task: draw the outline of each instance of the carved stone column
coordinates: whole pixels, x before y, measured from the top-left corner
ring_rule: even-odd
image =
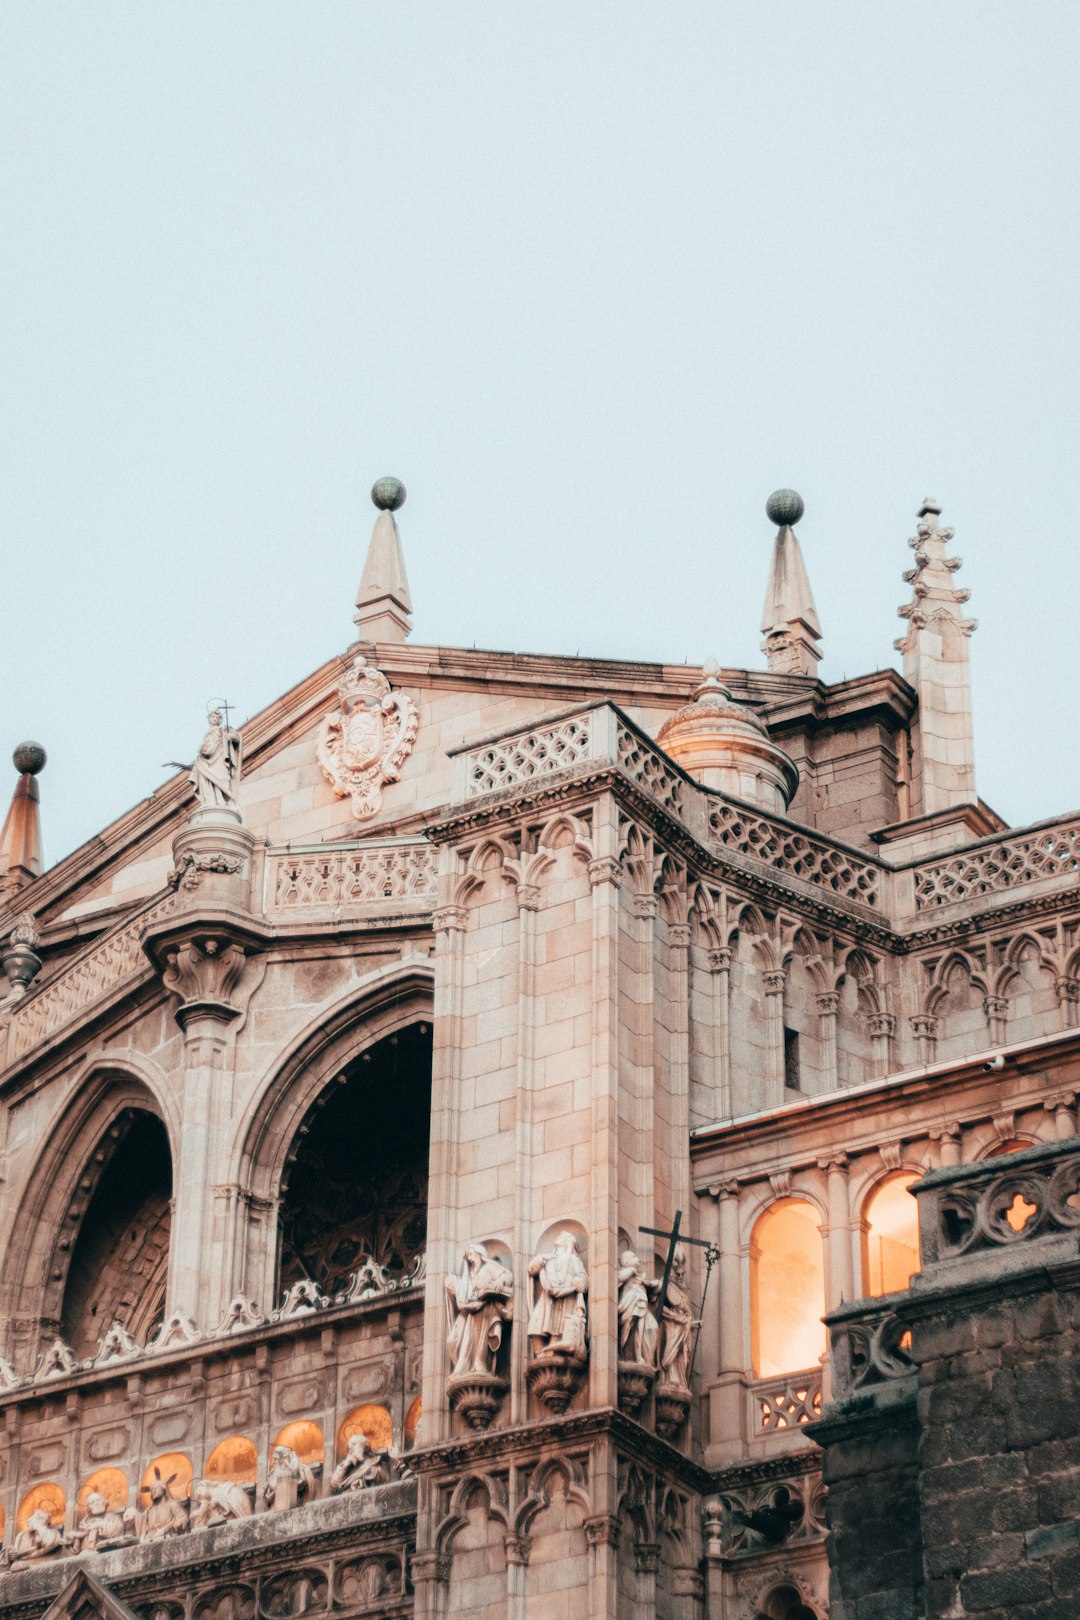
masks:
[[[1055,982],[1055,990],[1061,1013],[1063,1027],[1068,1028],[1074,1027],[1080,1019],[1080,979],[1060,975]]]
[[[1076,1129],[1074,1107],[1076,1099],[1075,1093],[1068,1096],[1052,1100],[1047,1100],[1044,1104],[1044,1109],[1053,1116],[1055,1139],[1063,1140],[1073,1135]]]
[[[933,1015],[922,1014],[912,1016],[909,1020],[916,1043],[920,1066],[929,1067],[935,1060],[939,1018]]]
[[[828,1275],[828,1309],[832,1310],[855,1297],[853,1260],[848,1181],[848,1158],[844,1152],[817,1161],[819,1166],[827,1175],[828,1230],[827,1237]]]
[[[517,1053],[517,1078],[515,1166],[517,1200],[514,1263],[515,1273],[513,1347],[511,1359],[511,1423],[525,1422],[528,1403],[523,1371],[529,1351],[526,1330],[530,1301],[526,1267],[531,1256],[528,1237],[533,1223],[532,1196],[535,1000],[536,915],[541,897],[539,886],[520,883],[517,888],[518,918]]]
[[[655,893],[633,893],[633,913],[637,923],[637,994],[639,998],[638,1029],[636,1040],[634,1119],[639,1147],[641,1184],[645,1192],[639,1204],[636,1224],[657,1225],[656,1192],[655,1090],[656,1037],[655,980],[656,920],[659,902]]]
[[[715,1353],[718,1370],[709,1385],[709,1409],[707,1437],[709,1465],[741,1457],[743,1448],[745,1360],[742,1274],[743,1268],[740,1235],[739,1182],[730,1178],[708,1189],[716,1198],[716,1240],[720,1255],[712,1285],[716,1295],[710,1306],[718,1328],[718,1341]]]
[[[670,1127],[667,1146],[672,1186],[673,1207],[688,1209],[691,1195],[690,1164],[687,1148],[690,1128],[689,988],[690,926],[685,923],[668,923],[666,930],[666,964],[668,976],[668,1015],[670,1023],[668,1059],[668,1083],[670,1095]]]
[[[820,992],[816,998],[822,1047],[822,1061],[826,1090],[836,1090],[840,1085],[837,1050],[837,1017],[840,999],[838,991]]]
[[[593,1003],[591,1047],[592,1093],[590,1199],[591,1203],[589,1320],[590,1326],[589,1403],[595,1407],[618,1405],[617,1233],[618,1229],[619,1001],[619,928],[621,871],[618,858],[619,834],[617,805],[609,795],[597,803],[594,818],[594,857],[587,866],[591,890]]]
[[[763,1107],[777,1107],[783,1104],[785,1086],[783,1001],[786,978],[785,969],[763,971],[762,978],[765,997],[767,1052],[766,1089]]]
[[[984,999],[984,1010],[987,1020],[992,1045],[1004,1045],[1007,1038],[1006,1032],[1008,1005],[1007,997],[988,994]]]
[[[504,1549],[507,1583],[507,1620],[527,1620],[527,1572],[530,1550],[529,1537],[508,1533],[504,1538]]]
[[[869,1029],[872,1045],[872,1058],[874,1078],[883,1078],[891,1072],[891,1044],[895,1029],[895,1016],[886,1012],[880,1012],[869,1015]]]
[[[962,1158],[960,1125],[954,1121],[943,1126],[933,1137],[938,1149],[938,1162],[941,1167],[960,1164]]]
[[[452,1233],[454,1161],[458,1136],[458,1101],[461,1043],[464,939],[468,916],[465,906],[445,903],[434,912],[435,958],[431,1121],[425,1311],[422,1400],[425,1436],[429,1443],[448,1438],[450,1431],[446,1385],[449,1372],[445,1329],[439,1330],[445,1319],[445,1277],[459,1266],[460,1258],[454,1251]],[[444,848],[444,889],[449,888],[456,873],[456,852]]]
[[[707,961],[712,978],[713,992],[715,1043],[714,1093],[716,1098],[716,1116],[718,1120],[728,1119],[732,1112],[731,1081],[730,1020],[732,950],[725,947],[707,951]]]

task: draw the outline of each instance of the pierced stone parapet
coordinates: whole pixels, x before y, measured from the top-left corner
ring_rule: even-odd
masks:
[[[1058,1235],[1080,1233],[1080,1138],[1075,1137],[972,1164],[949,1166],[934,1170],[910,1189],[919,1199],[922,1267],[983,1251],[1000,1251]]]
[[[776,1433],[797,1428],[813,1422],[820,1416],[822,1401],[822,1370],[818,1368],[769,1379],[756,1380],[749,1388],[754,1433],[758,1435]]]
[[[915,911],[924,911],[1003,891],[1046,878],[1056,878],[1080,872],[1080,819],[1076,817],[1017,833],[1006,834],[950,858],[924,862],[914,868]]]
[[[834,1400],[841,1400],[864,1389],[905,1378],[914,1373],[915,1364],[911,1354],[911,1335],[905,1324],[899,1320],[887,1300],[874,1300],[864,1309],[847,1309],[831,1318],[831,1359]]]
[[[867,906],[877,908],[880,902],[881,869],[852,851],[756,813],[741,805],[718,799],[710,810],[708,820],[710,839],[723,847],[761,862],[786,875],[795,877]]]
[[[346,850],[270,851],[267,856],[267,905],[270,910],[301,910],[307,908],[355,908],[361,912],[383,907],[389,903],[414,903],[428,910],[436,897],[437,850],[424,840],[410,839]]]

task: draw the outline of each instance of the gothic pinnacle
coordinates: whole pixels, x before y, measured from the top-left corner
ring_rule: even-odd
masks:
[[[804,513],[804,502],[795,490],[781,489],[773,492],[766,503],[766,514],[777,527],[761,624],[769,671],[814,677],[821,654],[819,645],[821,628],[800,547],[793,529]]]
[[[19,774],[8,813],[0,833],[0,894],[11,895],[40,875],[43,869],[43,859],[39,812],[39,790],[36,778],[44,767],[47,759],[45,749],[37,742],[25,742],[17,747],[13,754],[13,762]]]
[[[397,478],[385,477],[376,481],[370,496],[379,513],[374,526],[357,597],[354,618],[360,640],[375,642],[402,642],[408,637],[411,627],[411,603],[400,539],[393,513],[405,503],[406,487]]]

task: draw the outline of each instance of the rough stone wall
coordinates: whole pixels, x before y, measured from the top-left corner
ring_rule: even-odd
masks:
[[[823,1477],[828,1489],[826,1508],[830,1555],[830,1620],[922,1620],[922,1569],[917,1450],[918,1434],[914,1398],[901,1407],[855,1410],[819,1425],[814,1435],[825,1448]]]

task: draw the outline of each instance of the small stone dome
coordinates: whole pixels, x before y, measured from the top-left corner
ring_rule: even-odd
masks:
[[[798,770],[793,760],[769,737],[764,726],[752,710],[737,702],[719,679],[719,665],[711,659],[703,668],[703,679],[694,692],[690,703],[665,721],[657,736],[657,742],[681,767],[703,785],[775,813],[784,814],[798,786]]]

